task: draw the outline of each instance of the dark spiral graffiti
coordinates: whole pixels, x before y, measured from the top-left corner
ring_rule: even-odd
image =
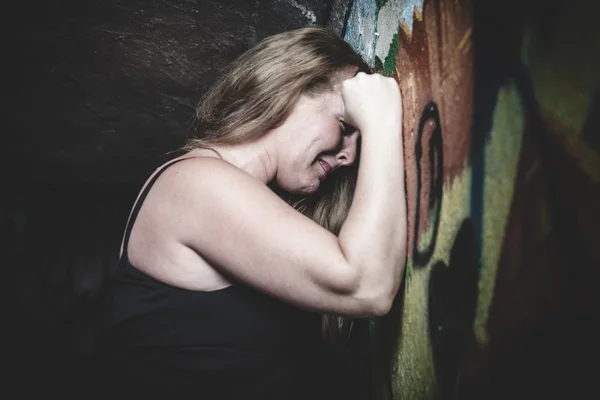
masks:
[[[448,265],[439,260],[434,262],[429,279],[428,310],[429,334],[436,373],[442,398],[453,398],[459,384],[459,379],[462,361],[475,342],[472,326],[475,316],[478,289],[477,285],[478,279],[477,246],[471,220],[468,218],[463,220],[455,238]],[[440,117],[437,105],[432,101],[425,106],[420,119],[415,147],[415,154],[417,177],[417,193],[415,209],[413,251],[413,265],[422,268],[430,263],[436,246],[439,226],[443,194],[443,138]],[[428,219],[420,217],[422,205],[428,210]],[[421,243],[419,243],[419,233],[421,233]],[[430,234],[422,235],[427,230]]]
[[[426,105],[421,116],[418,131],[415,148],[415,153],[417,177],[417,200],[416,204],[413,247],[413,258],[414,266],[421,267],[427,265],[432,255],[435,248],[436,241],[439,224],[442,201],[443,185],[443,146],[442,131],[439,113],[437,105],[432,101]],[[430,216],[429,223],[433,224],[431,237],[424,249],[419,248],[419,233],[426,230],[420,229],[421,219],[420,213],[421,203],[421,192],[423,184],[421,162],[423,155],[423,138],[427,122],[433,122],[435,125],[431,134],[428,145],[429,169],[429,179],[427,183],[429,187],[427,202]]]

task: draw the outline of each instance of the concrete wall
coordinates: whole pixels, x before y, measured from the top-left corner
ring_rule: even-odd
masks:
[[[586,376],[583,360],[597,360],[591,328],[592,305],[598,298],[593,288],[600,259],[599,249],[600,203],[600,31],[593,20],[600,8],[590,2],[580,1],[556,5],[534,1],[478,2],[467,0],[355,0],[347,25],[346,38],[378,71],[396,78],[403,94],[404,136],[409,222],[409,254],[404,286],[390,315],[370,321],[370,339],[373,399],[536,398],[565,392],[571,395],[592,382]]]

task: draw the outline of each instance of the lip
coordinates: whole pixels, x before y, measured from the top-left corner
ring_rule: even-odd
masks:
[[[321,158],[319,158],[319,163],[323,169],[326,175],[332,174],[330,173],[333,172],[333,169],[331,165],[326,161]]]

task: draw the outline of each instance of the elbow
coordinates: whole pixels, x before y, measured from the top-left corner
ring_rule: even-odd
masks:
[[[345,296],[352,300],[357,309],[352,314],[356,317],[362,317],[383,316],[389,313],[394,302],[395,295],[390,288],[385,288],[381,286],[376,289],[367,289],[361,280],[361,276],[354,270],[348,269],[346,274],[337,274],[338,279],[335,286],[334,291],[338,294]]]
[[[392,293],[388,290],[383,290],[379,291],[372,291],[368,294],[364,293],[354,297],[359,300],[360,307],[359,314],[363,317],[379,317],[387,315],[392,309],[394,303],[396,292]]]
[[[394,301],[394,296],[380,296],[380,298],[373,300],[371,306],[371,316],[377,316],[379,317],[387,315],[390,311],[393,305]]]
[[[339,295],[346,296],[352,301],[357,309],[352,313],[359,317],[385,316],[391,311],[401,283],[391,277],[370,277],[358,268],[351,268],[349,265],[348,268],[341,268],[336,275],[337,283],[335,290]]]
[[[392,279],[380,280],[375,284],[371,284],[369,289],[363,286],[362,293],[357,297],[363,299],[365,307],[370,315],[368,316],[383,316],[389,313],[392,309],[399,292],[400,284]]]
[[[373,316],[383,316],[389,313],[393,307],[401,286],[401,282],[404,272],[405,262],[397,262],[397,271],[394,278],[384,280],[377,283],[376,288],[371,291],[372,295],[372,308]]]
[[[393,307],[396,299],[399,294],[400,284],[400,279],[387,278],[369,282],[369,284],[365,284],[361,286],[361,290],[357,293],[357,298],[362,299],[365,309],[370,316],[383,316],[389,313]]]

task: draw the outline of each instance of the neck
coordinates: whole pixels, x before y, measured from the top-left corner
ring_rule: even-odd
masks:
[[[202,153],[207,152],[215,156],[217,155],[225,161],[244,171],[255,178],[266,184],[268,184],[275,179],[277,162],[276,164],[275,152],[271,150],[268,142],[263,138],[251,143],[246,143],[237,145],[221,146],[210,146],[213,151],[207,150],[199,150],[195,152],[203,151]]]

